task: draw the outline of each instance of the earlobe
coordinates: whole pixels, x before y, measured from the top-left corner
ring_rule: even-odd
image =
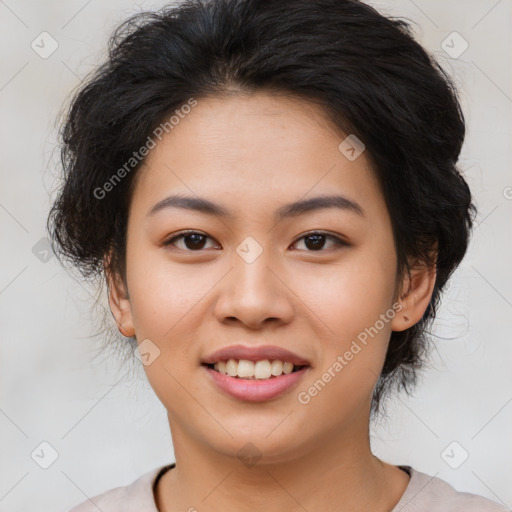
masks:
[[[122,335],[126,337],[133,337],[135,334],[135,330],[133,324],[131,305],[126,285],[120,276],[106,269],[105,274],[107,283],[108,295],[108,299],[111,312],[114,317],[118,328]]]
[[[392,331],[402,331],[411,327],[420,321],[427,308],[432,296],[436,279],[436,270],[435,265],[418,264],[410,270],[403,280],[401,293],[398,300],[402,307],[392,320],[391,325]]]

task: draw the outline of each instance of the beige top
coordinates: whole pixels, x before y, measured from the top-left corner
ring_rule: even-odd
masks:
[[[494,502],[478,495],[456,491],[453,487],[443,480],[415,470],[409,466],[397,466],[410,475],[410,480],[405,492],[400,500],[391,512],[510,512],[509,510]],[[154,489],[160,477],[168,470],[175,467],[175,463],[154,469],[140,477],[128,486],[117,487],[90,499],[73,508],[70,512],[122,512],[159,512],[156,506],[154,498]]]

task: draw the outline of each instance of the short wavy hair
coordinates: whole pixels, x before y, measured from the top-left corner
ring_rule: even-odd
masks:
[[[109,193],[108,200],[98,200],[95,193],[144,143],[158,125],[189,99],[259,91],[288,95],[321,105],[327,115],[343,133],[356,135],[365,145],[382,188],[392,223],[400,277],[410,270],[408,261],[414,260],[436,266],[437,275],[432,298],[420,322],[402,332],[392,332],[383,368],[372,397],[372,415],[379,412],[381,400],[394,388],[410,393],[427,358],[429,341],[428,326],[434,317],[444,285],[465,254],[476,210],[468,186],[456,166],[465,135],[465,122],[453,82],[435,59],[415,41],[410,24],[402,19],[383,16],[375,9],[357,0],[191,0],[156,11],[137,14],[120,25],[110,39],[108,59],[86,79],[74,96],[62,126],[62,150],[63,180],[47,220],[54,251],[61,260],[74,265],[86,279],[105,273],[104,255],[112,254],[108,268],[124,277],[127,218],[134,180],[140,163]]]

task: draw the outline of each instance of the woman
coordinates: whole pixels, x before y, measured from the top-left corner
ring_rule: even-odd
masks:
[[[166,408],[177,463],[153,470],[126,487],[115,488],[76,507],[73,512],[210,510],[263,511],[285,510],[330,511],[498,511],[506,509],[482,497],[457,491],[447,483],[405,466],[394,466],[375,457],[370,449],[369,424],[391,390],[411,389],[428,347],[425,332],[433,319],[444,285],[465,254],[474,215],[470,192],[456,165],[465,134],[463,116],[451,81],[413,38],[405,22],[387,18],[357,0],[302,0],[291,2],[244,0],[196,1],[133,17],[119,28],[111,42],[109,59],[75,96],[63,129],[64,184],[48,218],[56,251],[90,277],[105,277],[110,307],[120,332],[136,345],[151,387]]]

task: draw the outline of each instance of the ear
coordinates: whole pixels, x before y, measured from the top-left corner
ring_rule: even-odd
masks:
[[[429,265],[422,263],[417,263],[409,267],[409,272],[404,275],[398,295],[398,301],[402,307],[392,320],[391,325],[392,331],[403,331],[419,322],[424,314],[431,299],[436,279],[436,268],[435,264]]]
[[[108,298],[110,309],[115,319],[119,331],[126,337],[133,337],[135,333],[131,309],[131,305],[126,284],[120,275],[112,270],[109,264],[109,256],[104,261],[104,266],[108,292]]]

